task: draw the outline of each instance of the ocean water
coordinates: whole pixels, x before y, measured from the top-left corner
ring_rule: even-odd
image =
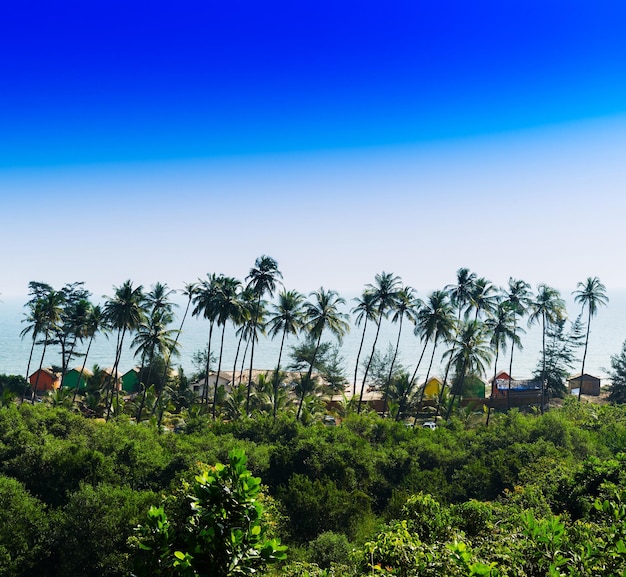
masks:
[[[611,355],[619,353],[626,336],[626,290],[609,294],[611,300],[607,308],[601,308],[592,321],[585,371],[607,380]],[[18,336],[25,326],[23,322],[26,298],[4,298],[0,305],[0,373],[13,374],[25,374],[32,342],[29,335],[23,339]],[[195,371],[192,359],[194,353],[206,347],[208,336],[208,322],[189,315],[179,338],[181,356],[173,362],[190,374]],[[523,350],[514,352],[513,377],[518,378],[530,377],[541,356],[541,326],[526,327],[524,320],[521,326],[527,331],[522,337]],[[404,322],[397,362],[412,372],[421,352],[422,346],[418,338],[413,335],[411,323]],[[115,334],[108,338],[99,334],[92,345],[87,364],[89,368],[95,363],[103,367],[112,366],[115,352]],[[347,379],[352,382],[363,327],[352,326],[349,334],[344,337],[341,347]],[[262,336],[255,347],[254,368],[270,370],[276,366],[281,338],[273,340]],[[227,324],[222,369],[231,371],[238,342],[233,327]],[[395,346],[399,326],[383,320],[376,350],[385,350],[389,345]],[[127,338],[126,346],[120,362],[120,369],[123,373],[140,362],[129,347],[131,339]],[[361,360],[371,351],[376,326],[369,322]],[[43,365],[60,364],[60,351],[49,346]],[[435,359],[434,374],[442,374],[445,370],[440,355],[444,351],[440,344]],[[500,353],[498,370],[509,370],[509,350]],[[567,303],[569,318],[574,319],[581,310],[570,298]],[[432,348],[428,347],[417,376],[424,377]],[[43,346],[36,346],[30,372],[39,365]],[[298,339],[290,338],[286,342],[282,365],[286,364],[290,345],[297,344]],[[220,333],[214,329],[212,350],[218,352]],[[186,303],[182,299],[176,313],[182,317]],[[347,302],[346,313],[354,303],[345,296]],[[580,360],[573,368],[573,372],[580,371]],[[82,364],[81,359],[72,362],[73,367]],[[488,369],[487,376],[493,374],[493,365]],[[577,357],[582,360],[582,346]],[[334,341],[330,334],[323,339]],[[178,328],[179,320],[171,327]]]

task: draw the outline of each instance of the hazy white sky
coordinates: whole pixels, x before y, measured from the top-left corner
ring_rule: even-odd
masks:
[[[626,117],[616,116],[595,120],[417,145],[267,155],[227,156],[208,160],[162,161],[0,170],[2,274],[0,292],[6,295],[26,294],[28,281],[39,280],[58,286],[81,279],[95,295],[107,294],[127,278],[148,285],[160,280],[177,289],[211,271],[244,278],[256,257],[267,253],[278,261],[287,287],[306,292],[322,286],[354,295],[380,271],[393,272],[421,292],[453,282],[457,268],[465,266],[501,285],[511,276],[571,290],[588,276],[599,276],[608,288],[626,288],[626,275],[620,259],[626,238],[624,223],[626,196]]]

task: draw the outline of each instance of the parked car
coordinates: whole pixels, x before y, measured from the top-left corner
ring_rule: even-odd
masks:
[[[337,424],[335,417],[334,417],[330,415],[326,415],[323,419],[323,424],[327,426],[336,426]]]
[[[435,430],[437,427],[436,423],[433,421],[428,421],[423,423],[422,427],[425,428],[433,430]]]

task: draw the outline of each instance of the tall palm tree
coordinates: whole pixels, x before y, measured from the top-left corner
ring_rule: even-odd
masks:
[[[471,273],[468,268],[461,268],[457,270],[457,279],[456,284],[447,285],[444,290],[448,291],[450,297],[450,301],[457,310],[457,336],[461,326],[461,317],[464,307],[466,320],[471,310],[472,296],[476,290],[475,285],[477,281],[477,277],[475,273]],[[441,402],[447,383],[449,372],[451,368],[454,355],[454,348],[456,341],[454,341],[452,350],[449,353],[449,359],[445,370],[444,379],[440,393],[435,417],[438,417],[440,409]]]
[[[175,290],[171,289],[165,284],[157,282],[145,296],[145,303],[147,308],[155,314],[162,310],[168,313],[173,313],[173,308],[179,306],[171,301],[171,297],[175,294]]]
[[[173,348],[177,348],[180,335],[184,325],[191,305],[197,288],[197,283],[186,283],[181,291],[182,295],[187,296],[187,304],[180,324],[175,336]],[[168,354],[166,357],[166,361],[164,365],[164,369],[162,377],[162,382],[165,383],[169,372],[172,354]]]
[[[77,385],[74,390],[72,404],[75,403],[82,376],[84,373],[92,343],[97,333],[101,332],[106,335],[107,328],[105,322],[105,317],[103,309],[98,305],[91,305],[87,313],[86,320],[84,327],[84,337],[89,339],[87,349],[83,358],[83,362]]]
[[[278,334],[282,334],[277,365],[272,379],[274,404],[272,409],[273,417],[276,418],[277,404],[279,399],[278,388],[279,390],[281,361],[285,339],[287,334],[297,336],[303,325],[303,306],[304,296],[296,291],[287,291],[283,290],[278,296],[278,303],[274,305],[274,312],[268,323],[268,331],[271,337],[275,338]]]
[[[248,339],[249,333],[248,329],[251,329],[251,321],[255,308],[255,298],[252,290],[245,286],[239,294],[239,305],[238,314],[236,318],[231,319],[234,324],[237,328],[235,334],[239,337],[233,364],[233,377],[231,387],[235,386],[234,378],[235,380],[236,369],[242,342],[246,340],[246,346],[243,352],[247,352]],[[242,362],[242,369],[240,372],[237,385],[241,384],[243,373],[243,366],[245,363],[245,353]]]
[[[458,320],[460,323],[461,314],[464,308],[471,303],[472,296],[477,278],[475,273],[471,273],[468,268],[461,268],[457,270],[457,280],[456,284],[447,285],[444,289],[449,293],[451,303],[457,310]]]
[[[117,330],[117,337],[115,359],[112,373],[108,379],[111,384],[111,395],[107,407],[106,420],[109,421],[114,393],[119,400],[119,389],[117,385],[119,364],[123,350],[123,346],[126,334],[131,333],[137,329],[145,318],[143,285],[133,287],[132,280],[126,280],[121,287],[114,287],[114,297],[107,297],[104,307],[104,315],[107,323],[112,329]]]
[[[437,346],[440,340],[449,341],[452,337],[455,327],[455,320],[453,314],[453,308],[450,302],[448,293],[443,290],[437,290],[430,294],[425,304],[419,311],[415,329],[416,335],[420,336],[424,342],[424,346],[418,362],[409,384],[412,387],[428,343],[432,339],[433,343],[433,347],[423,387],[421,391],[419,402],[422,403],[425,391],[426,385],[429,379]]]
[[[415,296],[415,290],[411,287],[402,287],[398,292],[396,299],[391,310],[393,314],[390,321],[394,324],[398,321],[399,326],[395,348],[390,365],[385,387],[383,402],[383,419],[386,414],[389,389],[398,352],[404,317],[415,325],[419,311],[424,303]]]
[[[353,397],[356,393],[356,388],[359,363],[365,337],[368,321],[372,321],[376,322],[378,310],[375,293],[371,290],[367,289],[362,293],[361,297],[357,297],[353,299],[358,304],[350,311],[356,315],[355,320],[355,326],[360,326],[363,320],[363,330],[357,355],[356,360],[353,385]]]
[[[42,297],[40,305],[43,308],[41,312],[43,320],[43,325],[42,330],[44,338],[43,344],[44,344],[39,367],[35,381],[31,401],[34,405],[35,399],[35,395],[38,389],[39,380],[47,347],[50,342],[53,335],[58,328],[61,320],[62,308],[64,297],[60,291],[51,290],[46,296]]]
[[[512,348],[521,346],[521,341],[515,330],[515,325],[516,313],[506,301],[498,303],[494,314],[485,321],[485,325],[487,329],[491,334],[490,344],[495,353],[494,364],[494,373],[492,383],[492,397],[494,391],[497,386],[496,380],[497,374],[497,366],[500,350],[505,347],[510,340]],[[487,426],[489,423],[491,408],[490,402],[487,418]]]
[[[541,322],[542,328],[542,377],[541,400],[541,411],[543,414],[546,384],[546,337],[548,325],[555,323],[565,315],[565,303],[560,297],[559,291],[544,284],[540,284],[537,288],[537,294],[530,304],[530,311],[528,323],[530,325]]]
[[[44,313],[44,307],[42,301],[37,300],[28,304],[30,309],[28,313],[25,313],[25,318],[21,321],[29,324],[20,332],[21,339],[30,333],[32,336],[32,340],[25,378],[27,381],[30,374],[30,367],[35,346],[37,342],[37,338],[43,333],[46,321]],[[24,386],[22,393],[22,403],[24,400],[26,391],[28,387]]]
[[[504,301],[510,307],[513,312],[513,333],[516,334],[518,330],[523,333],[525,332],[522,328],[517,326],[517,321],[518,317],[522,318],[525,314],[532,299],[532,295],[529,284],[522,280],[518,280],[511,277],[508,282],[508,289]],[[510,398],[512,375],[513,358],[515,347],[512,345],[510,354],[507,402],[508,409],[510,407]],[[518,348],[522,349],[521,340]]]
[[[256,314],[253,315],[253,322],[252,333],[256,332],[261,301],[264,295],[268,294],[273,297],[277,284],[282,277],[282,273],[279,271],[277,261],[268,256],[264,255],[257,258],[253,267],[246,278],[248,285],[257,297],[256,306]],[[250,397],[252,382],[252,378],[254,351],[256,340],[253,335],[252,341],[249,371],[249,375],[246,402],[246,413],[249,414]]]
[[[88,317],[92,308],[92,304],[85,298],[71,304],[66,301],[64,311],[61,330],[58,332],[63,332],[67,338],[64,342],[63,349],[64,349],[66,344],[70,345],[66,355],[64,351],[62,351],[61,387],[63,387],[63,382],[71,361],[75,354],[75,349],[78,342],[82,344],[85,338],[88,338]]]
[[[88,300],[91,296],[90,292],[84,288],[84,282],[67,283],[60,291],[61,295],[61,318],[55,330],[52,343],[61,346],[61,388],[63,384],[63,380],[71,362],[77,341],[82,341],[84,337],[82,333],[89,304]]]
[[[587,328],[583,355],[581,372],[578,395],[578,401],[581,397],[584,371],[589,339],[591,319],[597,314],[597,311],[600,306],[607,306],[609,299],[606,293],[606,288],[600,281],[598,277],[588,277],[585,282],[579,282],[577,286],[578,290],[574,291],[575,301],[582,306],[581,315],[583,314],[586,306],[588,313]]]
[[[148,388],[151,386],[151,376],[155,355],[158,354],[165,359],[168,355],[178,355],[178,350],[175,346],[175,338],[176,330],[167,328],[173,320],[173,314],[164,307],[155,306],[153,301],[153,307],[149,315],[139,326],[131,345],[136,348],[135,356],[141,356],[140,376],[144,377],[142,396],[135,420],[140,423]],[[148,370],[147,375],[143,376],[147,363]],[[153,406],[153,413],[158,404],[156,401]]]
[[[217,286],[217,290],[214,301],[217,325],[222,327],[218,365],[214,389],[212,409],[212,418],[215,419],[216,415],[217,395],[223,352],[225,331],[226,323],[230,320],[239,318],[241,304],[238,295],[241,285],[240,281],[232,277],[228,277],[221,275],[218,280]]]
[[[395,304],[400,287],[401,279],[392,273],[387,273],[383,272],[375,276],[375,285],[371,284],[367,285],[367,290],[371,290],[374,294],[375,307],[377,307],[376,322],[377,328],[370,355],[367,363],[362,382],[357,412],[360,414],[361,407],[366,381],[374,356],[382,319],[387,317],[387,313]]]
[[[475,313],[474,320],[478,320],[479,316],[483,313],[487,315],[491,314],[495,311],[499,298],[497,288],[489,281],[483,277],[479,277],[473,284],[470,294],[470,300],[467,306],[466,313],[466,319],[474,308]]]
[[[453,346],[446,354],[455,368],[455,380],[452,397],[446,415],[446,421],[449,417],[457,395],[462,395],[465,381],[468,375],[473,374],[480,376],[484,374],[486,363],[490,362],[491,358],[485,324],[479,321],[468,321],[461,327]]]
[[[202,394],[201,404],[208,408],[208,389],[212,340],[212,334],[217,314],[215,304],[217,289],[217,275],[213,274],[208,274],[206,279],[200,280],[193,297],[194,307],[192,314],[194,316],[202,316],[209,321],[209,327],[206,364],[205,369],[205,385]]]
[[[304,383],[308,385],[311,381],[315,360],[320,347],[323,332],[328,329],[340,342],[345,334],[349,332],[348,315],[339,311],[338,307],[345,304],[345,300],[332,290],[327,291],[322,287],[318,290],[313,292],[309,295],[314,298],[313,302],[307,301],[304,306],[305,327],[309,334],[316,341],[315,347]],[[297,414],[297,420],[300,419],[306,386],[304,386],[300,399]]]

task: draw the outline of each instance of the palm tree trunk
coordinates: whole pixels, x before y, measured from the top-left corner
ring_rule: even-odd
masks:
[[[382,319],[382,311],[379,311],[379,316],[377,322],[377,329],[372,347],[372,351],[367,363],[366,367],[361,388],[357,411],[357,414],[360,414],[363,396],[366,382],[370,367],[373,359],[378,338]]]
[[[584,372],[587,350],[590,330],[591,316],[591,309],[589,308],[588,320],[587,327],[585,343],[582,362],[581,374],[579,383],[578,400],[579,402],[581,399],[582,390],[583,386]]]
[[[217,373],[214,388],[213,397],[212,414],[212,418],[215,419],[216,417],[216,409],[219,380],[221,369],[222,358],[224,342],[225,328],[226,324],[224,321],[222,332],[220,344],[220,352],[219,356]]]
[[[399,321],[399,329],[394,354],[390,366],[388,376],[386,381],[385,388],[383,403],[383,412],[382,417],[385,418],[387,407],[389,389],[393,372],[393,370],[397,356],[401,334],[402,329],[402,325],[404,316],[402,315]]]
[[[46,352],[48,342],[48,338],[47,333],[44,342],[44,346],[40,362],[39,371],[38,369],[36,380],[35,378],[34,388],[31,397],[31,403],[34,404],[40,376],[43,366],[44,357]]]
[[[145,379],[143,386],[140,404],[136,417],[136,422],[140,424],[148,388],[149,384],[149,380],[150,374]],[[142,354],[141,366],[139,373],[139,381],[141,386],[141,378],[145,369],[145,354]],[[153,361],[153,352],[151,352],[150,369]],[[154,414],[154,407],[153,408],[152,414]],[[154,406],[156,406],[156,401]]]
[[[87,359],[94,336],[92,334],[89,341],[87,350],[85,354],[83,364],[81,368],[81,372],[80,372],[77,385],[74,392],[72,403],[73,405],[76,401],[77,393],[80,386],[81,379],[85,370]]]
[[[438,335],[436,332],[434,339],[434,344],[432,352],[424,383],[424,386],[421,391],[419,402],[420,408],[422,405],[426,386],[428,382],[433,363],[438,341]]]
[[[451,412],[453,406],[457,395],[459,393],[462,395],[465,377],[466,367],[466,361],[464,360],[461,373],[460,380],[458,386],[454,388],[451,400],[449,404],[446,416],[446,421],[449,419]]]
[[[204,388],[202,392],[202,405],[203,403],[206,409],[208,406],[208,392],[209,382],[210,362],[211,348],[212,334],[214,321],[210,321],[209,333],[207,349],[207,357],[205,371],[205,384]]]
[[[417,376],[418,371],[426,351],[427,346],[429,342],[429,339],[427,339],[423,347],[415,369],[412,375],[411,379],[409,383],[412,390],[413,384]],[[420,404],[423,399],[423,391],[420,397]],[[408,397],[409,391],[407,391],[406,397]],[[433,356],[434,354],[434,348],[433,350]],[[436,342],[435,345],[436,348]]]
[[[449,375],[449,371],[452,363],[452,358],[454,354],[455,348],[453,348],[451,356],[446,366],[446,370],[444,375],[444,379],[440,393],[438,399],[437,407],[435,417],[435,422],[440,413],[440,409],[443,399],[443,395],[447,384],[447,380]]]
[[[274,420],[276,419],[277,407],[277,400],[279,385],[279,378],[281,362],[282,355],[284,343],[286,335],[286,327],[283,331],[279,353],[278,361],[274,377],[273,390],[274,390],[273,407],[273,416]]]
[[[118,332],[118,344],[112,373],[109,377],[111,384],[111,395],[108,401],[107,412],[105,420],[107,422],[109,421],[114,395],[117,395],[118,404],[119,406],[119,395],[117,378],[119,365],[121,357],[126,328],[125,326],[121,331]]]
[[[367,316],[364,322],[364,327],[356,359],[356,363],[354,376],[353,391],[353,397],[356,393],[356,388],[358,369],[360,357],[361,354],[367,327]]]
[[[231,389],[234,389],[235,385],[235,380],[237,361],[239,356],[240,348],[243,337],[243,330],[239,337],[236,352],[234,359],[232,376],[231,383]]]
[[[245,360],[247,355],[247,352],[250,342],[249,340],[246,340],[246,345],[244,348],[244,354],[242,358],[238,380],[238,384],[241,384],[243,377],[244,368],[245,364]]]
[[[33,335],[33,338],[29,356],[27,367],[26,376],[25,378],[27,382],[29,377],[30,367],[36,341],[35,335]],[[21,400],[22,404],[24,402],[27,388],[25,385],[22,392]]]
[[[542,315],[542,372],[541,395],[541,405],[540,410],[542,415],[544,412],[545,391],[546,387],[546,346],[545,342],[546,336],[546,317],[545,312]]]
[[[496,341],[496,349],[494,363],[494,375],[492,383],[492,389],[490,397],[490,401],[488,406],[488,410],[486,422],[486,427],[488,427],[490,419],[491,409],[491,400],[493,397],[493,393],[494,389],[497,385],[496,381],[497,371],[497,366],[499,354],[499,346]],[[512,342],[511,344],[512,348],[514,346]]]
[[[515,345],[516,327],[516,318],[514,318],[513,331],[513,336],[511,344],[511,351],[509,367],[508,380],[507,403],[507,410],[510,410],[510,405],[511,407],[510,400],[511,391],[512,375],[512,371],[513,357]]]
[[[322,334],[321,331],[313,354],[308,372],[302,388],[302,392],[298,408],[296,420],[298,421],[300,418],[303,402],[307,385],[311,382],[313,368],[319,348],[321,343]]]
[[[249,409],[251,389],[252,383],[253,361],[257,326],[260,307],[261,295],[260,293],[259,295],[256,308],[255,316],[253,324],[251,353],[249,371],[249,377],[247,389],[246,404],[246,414],[249,414]]]

